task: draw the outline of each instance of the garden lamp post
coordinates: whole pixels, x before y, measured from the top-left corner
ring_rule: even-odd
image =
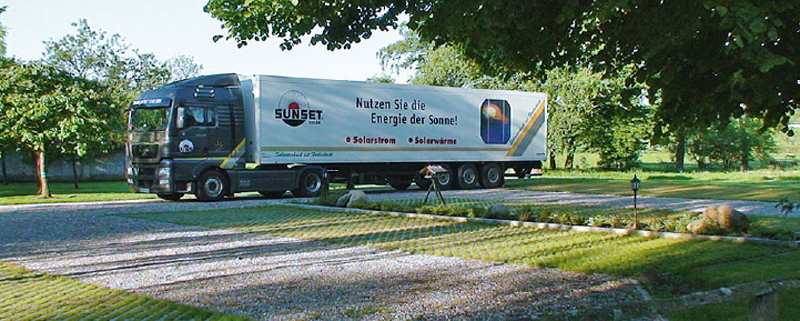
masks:
[[[635,174],[634,177],[630,182],[631,184],[631,190],[633,191],[634,199],[634,229],[638,229],[638,218],[637,197],[637,193],[640,187],[641,182],[640,178],[639,180]]]

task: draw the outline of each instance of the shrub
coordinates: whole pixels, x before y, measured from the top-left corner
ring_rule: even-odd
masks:
[[[539,212],[536,207],[530,205],[526,205],[516,209],[513,213],[519,221],[535,221],[539,216]]]

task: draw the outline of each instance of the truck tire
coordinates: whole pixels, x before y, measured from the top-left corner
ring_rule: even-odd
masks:
[[[184,195],[183,193],[172,193],[168,194],[164,193],[157,193],[157,196],[162,199],[164,200],[173,201],[177,201],[181,199]]]
[[[406,190],[411,184],[411,180],[409,179],[390,179],[388,183],[390,186],[396,190]]]
[[[293,194],[300,197],[315,197],[320,195],[325,183],[322,174],[319,170],[311,169],[313,170],[309,170],[303,171],[300,177],[298,188],[291,190]]]
[[[224,174],[223,174],[217,170],[208,170],[201,175],[197,183],[197,188],[196,195],[199,200],[204,201],[218,201],[223,199],[229,190],[228,181]]]
[[[446,173],[440,174],[438,180],[437,178],[438,183],[438,187],[442,190],[447,190],[452,189],[455,185],[455,176],[450,165],[444,164],[440,164],[446,171]]]
[[[456,182],[459,188],[464,189],[472,189],[477,187],[479,183],[478,180],[478,172],[476,166],[472,164],[468,163],[462,165],[458,167],[456,178]]]
[[[504,174],[502,168],[496,163],[489,163],[482,166],[481,171],[480,181],[480,185],[485,188],[494,188],[502,186],[504,183]]]
[[[285,190],[283,191],[259,191],[260,194],[265,197],[271,199],[281,198],[284,195],[286,191]]]

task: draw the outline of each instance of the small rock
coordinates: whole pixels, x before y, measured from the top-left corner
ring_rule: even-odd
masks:
[[[508,208],[503,204],[492,204],[487,211],[487,217],[492,218],[504,218],[510,216],[510,212]]]
[[[338,207],[345,207],[350,199],[350,193],[346,193],[337,199],[335,206]]]

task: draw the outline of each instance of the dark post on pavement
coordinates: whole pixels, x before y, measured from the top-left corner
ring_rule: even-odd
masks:
[[[638,229],[638,218],[637,197],[637,193],[640,187],[641,182],[642,181],[638,179],[636,175],[634,175],[634,178],[630,181],[631,185],[631,190],[633,191],[634,199],[634,229]]]

